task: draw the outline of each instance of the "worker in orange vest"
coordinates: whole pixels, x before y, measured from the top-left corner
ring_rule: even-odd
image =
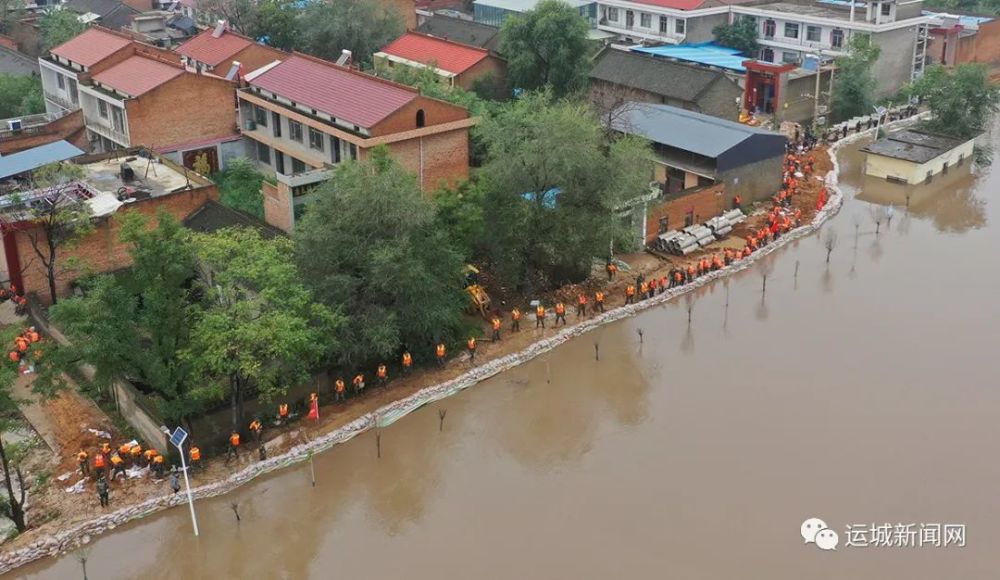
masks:
[[[165,459],[163,455],[157,454],[153,459],[153,470],[155,474],[158,478],[162,478],[165,474]]]
[[[496,342],[501,340],[501,334],[500,334],[502,322],[500,318],[496,315],[491,319],[492,331],[492,341]]]
[[[436,356],[437,362],[440,367],[443,367],[445,363],[446,352],[446,348],[444,343],[439,343],[436,347]]]
[[[512,322],[512,331],[519,331],[520,329],[521,312],[518,307],[514,307],[511,312]]]
[[[404,351],[401,358],[401,361],[404,375],[408,375],[411,371],[412,367],[412,356],[408,351]]]
[[[104,442],[101,444],[100,451],[104,457],[105,463],[109,462],[112,451],[110,444],[108,442]]]
[[[609,260],[606,266],[607,276],[608,274],[608,280],[611,281],[614,279],[615,275],[618,270],[617,265],[613,261]]]
[[[358,373],[352,381],[352,385],[355,395],[357,395],[361,393],[365,387],[364,377],[362,373]]]
[[[189,452],[189,459],[192,470],[196,468],[202,468],[200,448],[196,445],[192,443]]]
[[[561,302],[557,302],[555,306],[555,319],[554,326],[558,326],[560,319],[565,326],[567,324],[565,316],[566,312],[565,309],[565,305]]]
[[[543,305],[539,304],[536,307],[536,330],[538,327],[545,328],[545,309]]]
[[[227,453],[225,463],[227,466],[232,458],[236,458],[238,462],[238,452],[240,444],[240,434],[234,430],[229,437],[229,445],[227,448]]]
[[[595,309],[599,310],[602,314],[604,311],[605,295],[603,291],[595,291]]]
[[[153,460],[157,453],[155,449],[151,448],[146,450],[143,454],[144,462],[144,466],[152,467]]]
[[[581,293],[578,297],[577,310],[577,317],[586,316],[586,312],[587,304],[588,300],[585,294]]]
[[[387,369],[385,364],[380,364],[377,368],[377,372],[376,374],[378,381],[380,387],[385,387],[387,383],[388,378]]]
[[[657,280],[655,276],[650,279],[648,286],[648,293],[647,298],[652,298],[656,293],[657,284]]]
[[[470,359],[470,363],[474,363],[475,355],[477,347],[477,343],[475,337],[470,337],[467,341],[467,349],[469,353]]]
[[[12,362],[17,363],[19,362],[21,357],[18,351],[17,350],[13,350],[9,352],[8,357]]]
[[[77,455],[78,463],[82,476],[84,477],[88,476],[90,472],[89,459],[89,455],[82,447]]]
[[[14,340],[16,348],[18,352],[22,353],[26,352],[29,346],[29,340],[22,336],[17,336]]]
[[[628,304],[633,304],[634,302],[635,290],[636,292],[635,286],[630,284],[626,288],[625,294],[626,298],[625,303]]]
[[[104,472],[106,467],[106,461],[105,457],[102,453],[98,452],[94,458],[94,474],[95,478],[100,478],[104,476]]]
[[[733,208],[736,209],[741,209],[742,203],[742,198],[738,193],[733,199]]]
[[[335,396],[335,401],[342,401],[346,399],[346,384],[342,377],[338,377],[335,382],[334,386]]]
[[[262,423],[259,419],[255,417],[249,424],[249,428],[250,432],[254,435],[255,440],[259,443],[262,438],[262,433],[263,427]]]
[[[649,287],[648,282],[642,281],[639,286],[639,294],[640,300],[648,298]]]
[[[696,269],[694,265],[689,263],[689,264],[686,270],[686,281],[689,283],[695,279],[696,275]]]
[[[119,453],[115,453],[111,458],[112,469],[111,476],[111,480],[114,480],[119,473],[123,479],[127,479],[125,471],[125,461],[121,458]]]
[[[668,289],[669,281],[669,275],[664,275],[660,277],[659,286],[659,293],[663,293]]]
[[[136,443],[138,444],[132,446],[130,450],[131,459],[133,467],[137,467],[141,465],[142,454],[143,450],[140,444]]]
[[[278,418],[280,423],[284,424],[288,421],[289,417],[289,407],[287,403],[280,403],[278,410]]]
[[[127,443],[123,443],[125,444],[120,445],[118,450],[118,454],[123,461],[130,458],[131,445]]]
[[[684,282],[684,275],[680,269],[674,270],[674,286],[681,286]]]

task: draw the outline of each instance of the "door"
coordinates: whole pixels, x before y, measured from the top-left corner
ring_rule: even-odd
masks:
[[[187,151],[182,154],[183,166],[193,170],[199,156],[205,155],[210,169],[209,173],[212,174],[219,171],[218,156],[217,149],[214,147],[206,148]]]

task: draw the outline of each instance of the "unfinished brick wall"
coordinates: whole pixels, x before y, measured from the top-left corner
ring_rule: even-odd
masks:
[[[41,127],[29,129],[20,134],[5,138],[0,141],[0,155],[6,155],[61,140],[66,140],[86,152],[89,147],[84,129],[83,111],[79,109]]]
[[[155,226],[155,215],[160,207],[164,208],[178,220],[182,220],[209,200],[218,200],[218,189],[212,184],[188,191],[132,203],[121,207],[117,213],[97,223],[94,231],[71,249],[63,249],[58,257],[57,263],[66,264],[69,258],[77,259],[88,271],[101,273],[113,271],[131,265],[131,259],[125,246],[119,242],[120,219],[125,213],[138,211],[150,218],[151,226]],[[33,250],[28,231],[18,231],[13,234],[22,270],[22,284],[26,292],[35,292],[43,303],[49,304],[48,282],[44,269]],[[82,270],[62,272],[57,276],[58,295],[63,296],[70,292],[72,282],[80,275]],[[44,248],[44,235],[40,235],[39,243]]]
[[[468,118],[470,114],[463,108],[446,102],[421,96],[415,99],[395,112],[372,128],[371,133],[373,137],[413,130],[417,128],[417,112],[423,110],[424,126],[427,127]]]
[[[231,82],[209,76],[186,73],[137,98],[126,101],[126,106],[131,144],[152,147],[158,150],[169,150],[169,146],[236,134],[235,84]]]
[[[681,195],[675,194],[664,201],[655,204],[650,204],[647,209],[645,240],[648,245],[660,234],[660,227],[661,219],[666,218],[666,230],[675,230],[685,228],[685,218],[689,213],[693,213],[693,223],[701,223],[719,214],[722,210],[729,209],[725,188],[723,184],[716,184]]]
[[[993,66],[1000,64],[1000,19],[980,24],[977,33],[973,36],[961,39],[958,50],[957,63],[972,62],[984,63]]]
[[[491,54],[481,61],[456,77],[456,85],[466,90],[472,91],[475,84],[478,79],[490,76],[500,85],[504,85],[506,82],[507,69],[506,62]]]
[[[266,181],[262,182],[262,190],[265,221],[269,224],[279,228],[287,232],[292,230],[293,223],[293,209],[292,211],[291,193],[286,186],[282,184],[274,185]]]
[[[449,186],[468,178],[469,138],[467,129],[464,128],[419,138],[393,143],[388,146],[391,155],[407,169],[417,175],[422,189],[427,193],[432,193],[444,185]]]

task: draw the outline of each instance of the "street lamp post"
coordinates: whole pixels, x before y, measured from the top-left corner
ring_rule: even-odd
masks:
[[[177,448],[181,458],[182,470],[184,477],[186,492],[195,537],[199,536],[199,530],[196,516],[193,504],[193,501],[186,462],[185,454],[182,446],[188,435],[188,434],[183,428],[178,426],[170,436],[170,441]],[[170,433],[164,428],[164,432]]]

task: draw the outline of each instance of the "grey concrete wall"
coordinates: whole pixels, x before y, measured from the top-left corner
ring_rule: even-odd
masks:
[[[916,35],[916,25],[904,28],[872,35],[873,42],[881,47],[881,52],[878,60],[873,67],[873,73],[877,83],[875,97],[879,99],[894,95],[905,85],[910,82],[912,70],[913,57]]]
[[[784,98],[787,107],[783,109],[782,120],[802,123],[811,121],[815,111],[816,76],[811,75],[806,77],[801,77],[788,82],[785,89],[787,91]],[[823,71],[820,81],[820,93],[825,95],[829,90],[829,72]],[[822,97],[819,104],[825,104],[828,100]]]
[[[919,17],[924,7],[924,3],[922,2],[904,5],[897,4],[896,9],[896,20],[900,21],[905,19]]]
[[[717,179],[725,183],[726,193],[726,199],[723,203],[731,203],[731,199],[737,194],[741,195],[744,201],[758,201],[768,199],[776,193],[781,184],[782,174],[782,156],[773,158],[739,167],[719,174]]]
[[[126,420],[138,433],[142,440],[144,447],[154,446],[162,454],[167,455],[176,449],[169,444],[169,438],[162,432],[163,421],[150,410],[144,407],[141,401],[143,395],[136,390],[132,385],[120,382],[113,385],[114,392],[118,405],[119,411]],[[176,426],[166,426],[171,429]]]
[[[719,14],[694,18],[688,18],[686,22],[686,32],[685,43],[692,43],[705,42],[714,40],[714,36],[711,31],[715,26],[728,23],[729,14]]]

